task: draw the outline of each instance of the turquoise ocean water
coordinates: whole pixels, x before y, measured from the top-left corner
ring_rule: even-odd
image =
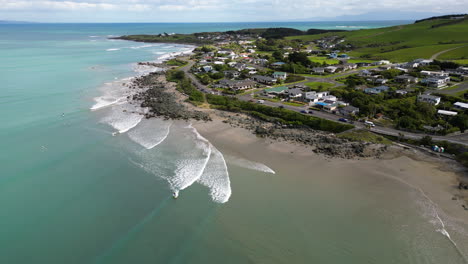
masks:
[[[223,148],[202,138],[189,124],[157,120],[143,120],[138,113],[144,110],[127,103],[125,99],[131,93],[124,85],[131,77],[146,73],[148,69],[135,65],[140,61],[159,61],[171,55],[191,51],[191,46],[167,44],[147,44],[113,40],[108,37],[126,34],[171,32],[184,33],[262,27],[328,28],[349,29],[381,27],[405,23],[401,21],[381,22],[353,22],[182,24],[40,24],[0,25],[0,138],[0,263],[288,263],[466,263],[459,250],[412,206],[403,201],[415,194],[410,192],[386,203],[387,211],[378,210],[366,194],[349,188],[336,191],[345,194],[336,196],[324,191],[333,179],[305,179],[295,175],[285,175],[286,170],[260,158],[256,161],[240,161],[225,153]],[[172,190],[182,190],[183,198],[174,203],[171,196]],[[376,190],[386,188],[369,180]],[[375,199],[387,199],[374,193],[367,193]],[[123,134],[112,135],[117,130]]]

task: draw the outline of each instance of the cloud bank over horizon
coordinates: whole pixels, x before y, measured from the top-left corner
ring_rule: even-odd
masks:
[[[229,22],[252,21],[311,21],[328,20],[339,17],[350,17],[362,15],[362,20],[369,20],[381,17],[388,20],[393,14],[395,20],[402,19],[420,18],[427,14],[451,14],[468,12],[468,0],[445,0],[442,5],[440,1],[432,0],[414,0],[410,2],[406,0],[384,0],[380,1],[360,0],[329,0],[325,1],[297,0],[293,1],[281,0],[158,0],[71,0],[67,1],[53,0],[0,0],[0,16],[2,20],[17,20],[41,22]],[[415,17],[410,17],[412,13]]]

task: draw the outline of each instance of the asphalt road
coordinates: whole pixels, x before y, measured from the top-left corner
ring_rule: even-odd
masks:
[[[398,136],[403,134],[405,138],[416,139],[420,139],[428,134],[407,132],[387,127],[377,126],[369,129],[371,131],[378,134],[393,136]],[[463,134],[442,136],[427,135],[432,137],[433,140],[450,142],[468,146],[468,132]],[[194,61],[190,61],[186,66],[179,68],[183,70],[199,90],[218,92],[213,90],[200,83],[200,81],[191,73],[189,71],[194,64]],[[319,111],[313,111],[313,114],[307,114],[309,115],[333,121],[341,122],[339,120],[342,116],[335,115],[327,112]],[[308,106],[300,107],[285,105],[281,103],[273,102],[265,100],[264,105],[275,107],[283,106],[286,109],[299,112],[308,109]],[[310,82],[325,82],[339,84],[331,78],[325,78],[307,77],[304,82],[297,83],[294,85]],[[238,99],[245,101],[253,100],[252,93],[247,95],[241,95],[237,96]],[[365,123],[357,122],[352,123],[356,128],[361,129],[366,128]],[[345,73],[343,76],[358,72],[357,70]],[[337,76],[332,77],[336,78]]]

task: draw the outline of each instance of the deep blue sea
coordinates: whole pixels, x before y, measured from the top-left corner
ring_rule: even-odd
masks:
[[[356,175],[345,180],[347,186],[341,186],[341,169],[318,159],[300,163],[286,155],[281,159],[270,157],[258,148],[244,155],[219,142],[211,142],[201,135],[189,123],[141,118],[145,110],[125,100],[133,93],[125,85],[134,77],[153,70],[136,64],[140,61],[160,61],[174,55],[191,51],[193,47],[185,45],[136,43],[109,39],[114,36],[130,34],[186,33],[268,27],[291,27],[303,30],[312,28],[331,29],[357,29],[382,27],[408,23],[412,21],[377,21],[371,22],[211,23],[125,24],[0,24],[0,263],[16,264],[33,263],[353,263],[466,263],[463,256],[466,245],[462,245],[464,234],[449,230],[454,240],[462,242],[456,246],[439,230],[447,230],[431,215],[424,214],[418,191],[395,188],[388,194],[388,188],[397,184],[388,180],[380,181],[362,176],[366,171],[349,164]],[[172,199],[172,191],[181,191],[178,201]],[[307,170],[305,166],[316,166],[316,170]]]

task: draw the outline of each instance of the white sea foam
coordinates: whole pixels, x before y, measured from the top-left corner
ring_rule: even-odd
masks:
[[[172,123],[171,121],[167,121],[160,119],[152,118],[154,119],[145,119],[140,122],[136,128],[132,129],[127,135],[135,142],[139,144],[147,149],[152,149],[160,144],[168,137]]]
[[[114,51],[118,51],[121,49],[119,48],[110,48],[108,49],[105,50],[109,52]]]
[[[223,156],[223,154],[212,145],[210,143],[211,150],[211,154],[208,162],[201,176],[197,181],[199,183],[209,188],[209,192],[214,202],[222,203],[226,203],[229,199],[232,193],[230,183],[229,174],[227,168],[226,162]]]
[[[90,36],[88,37],[90,38],[98,38],[99,36],[92,35]]]
[[[140,123],[144,116],[144,111],[128,103],[122,103],[124,104],[116,105],[112,106],[111,109],[110,114],[102,119],[101,122],[105,123],[110,125],[118,131],[118,133],[124,133],[128,131],[136,126]]]
[[[237,157],[230,156],[227,158],[227,162],[240,167],[249,169],[263,172],[273,174],[275,174],[275,171],[264,164],[252,161]]]
[[[94,111],[94,110],[98,110],[112,105],[124,102],[126,99],[126,97],[121,97],[116,99],[112,97],[107,97],[101,96],[103,97],[98,97],[94,98],[94,99],[96,103],[90,109]]]

